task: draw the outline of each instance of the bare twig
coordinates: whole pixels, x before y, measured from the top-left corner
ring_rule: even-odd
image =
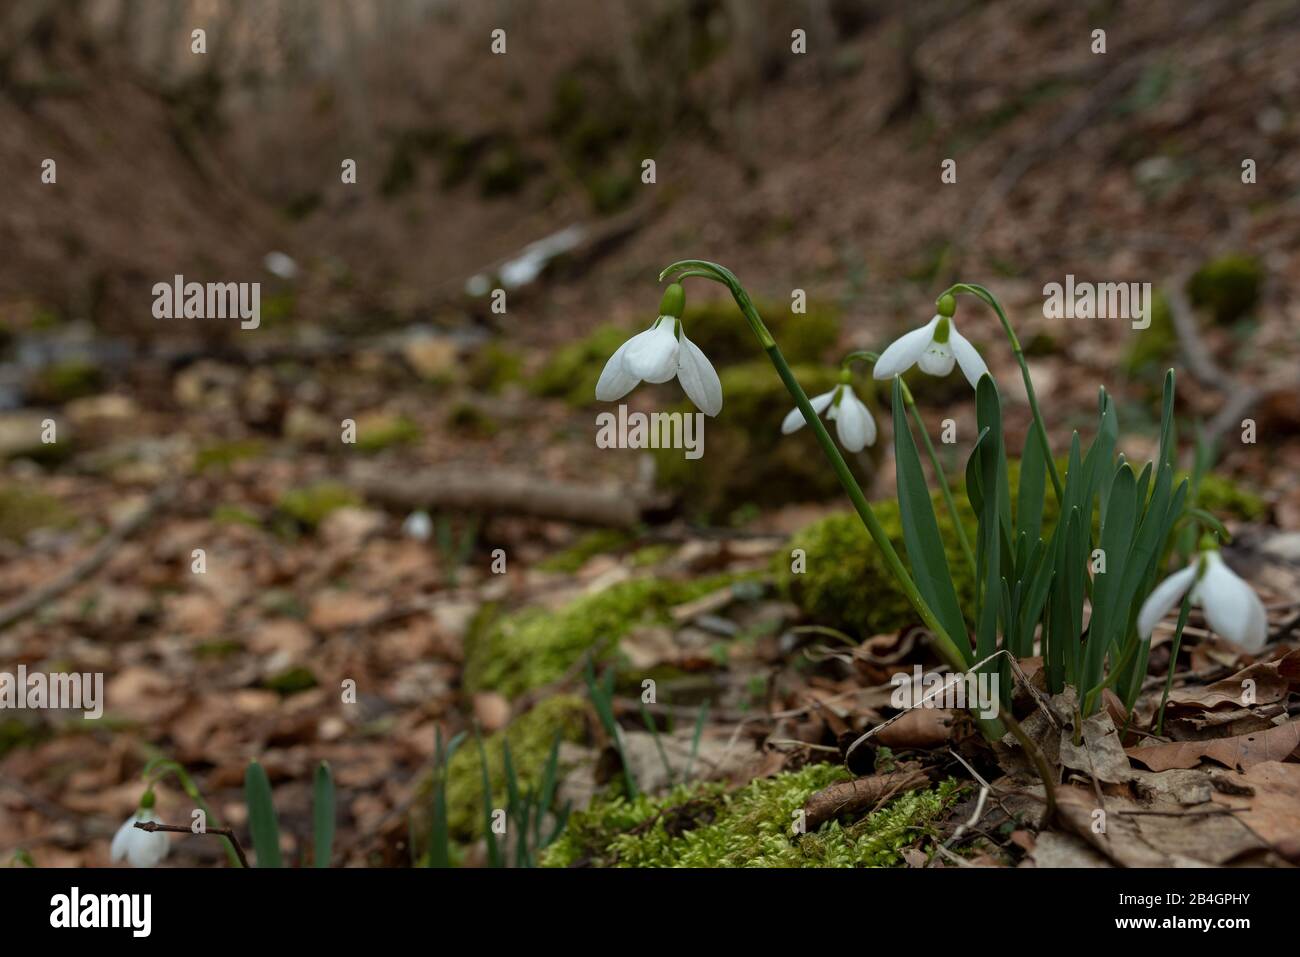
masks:
[[[814,830],[826,821],[843,814],[859,812],[877,805],[901,793],[923,787],[930,783],[930,777],[922,770],[907,770],[886,774],[860,778],[831,785],[811,795],[804,804],[805,826],[808,831]]]
[[[249,864],[237,836],[232,828],[209,828],[199,832],[193,831],[191,827],[162,824],[154,822],[135,822],[135,828],[151,833],[160,832],[213,835],[226,838],[232,845],[239,860],[241,867],[248,868]]]

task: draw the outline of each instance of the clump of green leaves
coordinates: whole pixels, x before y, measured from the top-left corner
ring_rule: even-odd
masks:
[[[969,605],[958,598],[911,433],[903,416],[900,386],[895,383],[895,443],[900,505],[906,550],[921,595],[933,609],[967,667],[992,656],[1001,648],[1020,658],[1032,655],[1035,631],[1041,623],[1044,671],[1049,689],[1056,694],[1068,684],[1078,688],[1084,716],[1096,709],[1104,687],[1112,687],[1131,708],[1145,675],[1150,641],[1138,639],[1135,621],[1143,598],[1149,593],[1173,544],[1173,533],[1187,506],[1188,483],[1184,480],[1175,489],[1173,418],[1174,383],[1172,370],[1165,379],[1158,458],[1138,472],[1116,451],[1118,420],[1115,405],[1103,388],[1100,395],[1098,433],[1085,453],[1075,432],[1059,499],[1061,516],[1049,534],[1041,524],[1048,474],[1056,472],[1035,432],[1027,434],[1018,482],[1016,514],[1013,518],[998,390],[989,376],[980,380],[976,398],[979,436],[966,467],[966,495],[978,519],[975,601]],[[1010,688],[1010,675],[1005,661],[983,666],[1001,671],[1001,688]],[[1085,642],[1083,624],[1084,596],[1090,597],[1092,611]],[[976,640],[973,651],[967,641],[966,608]],[[1092,524],[1094,509],[1101,519],[1095,542]]]

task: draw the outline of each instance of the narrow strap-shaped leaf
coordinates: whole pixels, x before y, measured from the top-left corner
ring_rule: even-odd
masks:
[[[1041,537],[1046,480],[1046,465],[1041,447],[1032,428],[1027,431],[1022,454],[1017,500],[1015,529],[1018,538],[1021,533],[1025,533],[1031,544]]]
[[[915,442],[908,425],[901,390],[901,380],[895,377],[893,388],[893,410],[896,470],[900,518],[906,550],[918,591],[933,610],[949,637],[966,659],[970,661],[966,624],[959,605],[945,551]]]
[[[1101,529],[1100,544],[1105,570],[1094,577],[1093,611],[1089,626],[1089,638],[1086,649],[1082,691],[1086,693],[1100,685],[1105,654],[1115,637],[1116,623],[1123,624],[1127,619],[1127,608],[1120,607],[1136,512],[1136,482],[1131,467],[1126,463],[1118,468],[1114,477],[1106,520]]]
[[[982,592],[983,597],[976,629],[976,661],[993,656],[997,649],[997,636],[1001,602],[1001,561],[1004,532],[1001,516],[1003,497],[1000,493],[1000,467],[1003,463],[1000,405],[992,378],[985,374],[977,385],[977,413],[983,437],[974,454],[979,456],[979,475],[984,494],[979,519],[980,572],[984,580]]]
[[[493,828],[492,792],[487,754],[480,730],[475,722],[474,734],[480,758],[481,776],[481,785],[484,819],[485,837],[490,867],[499,868],[504,865],[500,846]]]
[[[1164,466],[1174,467],[1174,453],[1176,449],[1176,425],[1174,417],[1175,374],[1172,368],[1166,371],[1162,392],[1162,411],[1160,433],[1159,458],[1157,462],[1157,470]]]
[[[282,866],[279,838],[278,821],[272,798],[272,793],[269,780],[263,767],[254,760],[247,766],[245,778],[245,794],[249,817],[249,826],[259,868],[278,868]]]

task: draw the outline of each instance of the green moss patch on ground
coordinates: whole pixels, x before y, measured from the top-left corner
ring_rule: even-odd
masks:
[[[854,823],[828,822],[813,833],[797,837],[793,830],[795,814],[815,791],[852,777],[841,765],[819,764],[757,780],[729,794],[721,784],[681,785],[664,797],[629,800],[620,797],[598,800],[588,811],[573,813],[565,832],[543,855],[542,866],[711,867],[889,867],[903,864],[899,851],[924,839],[954,802],[962,787],[951,780],[928,790],[908,793]]]
[[[816,521],[795,534],[786,549],[778,554],[775,565],[778,587],[815,623],[833,627],[859,638],[896,631],[917,620],[917,615],[888,568],[881,553],[855,513],[845,511]],[[974,583],[943,500],[935,495],[934,508],[961,608],[974,607]],[[906,561],[898,502],[886,499],[871,506],[890,540]],[[962,495],[954,493],[971,541],[975,541],[976,522]],[[792,550],[802,549],[806,557],[806,570],[800,574],[792,571]]]
[[[686,459],[681,449],[654,449],[658,485],[678,497],[689,518],[722,522],[749,506],[767,507],[827,499],[843,491],[808,427],[788,436],[780,433],[781,422],[795,404],[769,361],[762,359],[720,371],[725,402],[720,416],[705,419],[703,457],[694,460]],[[829,390],[838,382],[838,371],[828,366],[803,366],[793,369],[799,382],[810,396]],[[670,410],[691,413],[698,411],[687,401]]]
[[[31,532],[41,528],[67,528],[74,520],[74,516],[58,499],[36,489],[20,484],[0,484],[0,538],[20,542],[24,541]]]
[[[278,503],[279,510],[304,528],[315,529],[331,512],[344,507],[361,505],[361,499],[355,491],[340,483],[326,481],[285,492]]]
[[[1219,324],[1230,324],[1248,315],[1255,308],[1264,277],[1263,268],[1256,258],[1238,254],[1229,254],[1207,262],[1188,280],[1187,291],[1193,305],[1208,310]]]
[[[563,399],[572,406],[579,407],[595,404],[595,387],[605,364],[622,343],[634,333],[627,329],[613,325],[602,325],[583,338],[562,346],[553,353],[529,383],[529,388],[535,395]]]
[[[470,692],[494,689],[509,698],[558,679],[589,650],[599,658],[605,657],[634,626],[643,622],[667,622],[669,608],[723,587],[733,580],[731,576],[716,576],[689,582],[667,581],[648,577],[622,582],[578,599],[555,611],[530,607],[504,616],[480,615],[471,628],[465,643],[464,687]]]
[[[589,708],[584,699],[574,695],[557,695],[543,701],[511,723],[508,727],[485,738],[484,745],[487,756],[494,808],[506,808],[507,788],[504,766],[504,742],[509,740],[512,764],[521,789],[539,785],[553,743],[558,733],[561,741],[580,742],[585,738]],[[476,742],[468,738],[456,752],[448,766],[447,789],[449,831],[454,838],[464,840],[478,839],[485,833],[481,758]]]

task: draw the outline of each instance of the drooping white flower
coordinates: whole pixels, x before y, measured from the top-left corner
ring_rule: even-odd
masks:
[[[1144,639],[1150,636],[1156,624],[1182,601],[1184,595],[1191,589],[1191,603],[1200,606],[1211,629],[1248,652],[1255,653],[1263,648],[1267,639],[1267,620],[1263,604],[1252,588],[1224,563],[1216,547],[1205,550],[1186,568],[1171,575],[1153,589],[1140,609],[1137,621],[1139,635]]]
[[[858,398],[849,384],[841,383],[831,390],[813,397],[809,401],[814,411],[820,415],[825,412],[828,420],[834,421],[840,442],[848,451],[857,452],[875,443],[877,435],[876,425],[868,408]],[[807,424],[802,412],[797,406],[784,418],[781,429],[783,434],[791,434]]]
[[[723,399],[720,379],[704,353],[686,337],[680,319],[684,303],[684,293],[680,285],[672,284],[665,293],[660,315],[650,327],[622,344],[605,365],[596,387],[596,398],[601,401],[614,401],[626,395],[641,382],[662,383],[676,377],[693,403],[708,416],[716,416],[721,410]]]
[[[431,537],[433,530],[433,524],[428,512],[420,509],[409,514],[402,524],[402,532],[407,537],[419,541],[426,541]]]
[[[156,867],[167,855],[171,846],[166,832],[147,832],[133,826],[138,822],[150,822],[161,823],[150,809],[142,806],[123,823],[114,836],[111,846],[111,858],[113,862],[128,861],[131,866],[139,868]]]
[[[973,345],[958,332],[951,316],[936,314],[926,325],[905,334],[889,345],[874,364],[873,375],[876,379],[890,379],[895,375],[904,373],[914,365],[918,365],[922,371],[935,376],[947,376],[957,364],[972,386],[976,386],[981,376],[988,372],[987,366]]]

